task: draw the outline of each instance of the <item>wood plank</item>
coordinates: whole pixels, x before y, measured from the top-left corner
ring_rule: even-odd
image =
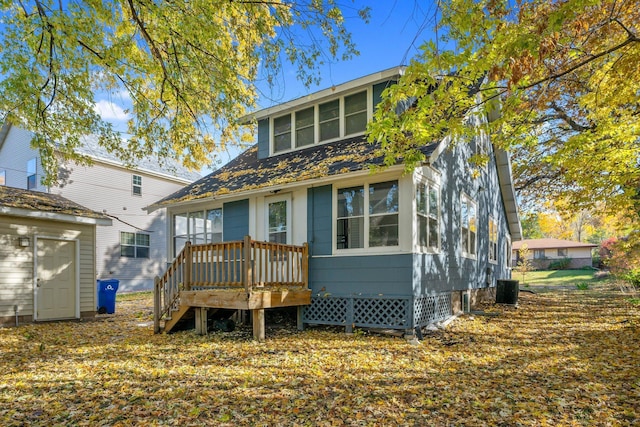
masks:
[[[195,325],[196,333],[200,335],[207,335],[208,331],[207,319],[207,315],[208,309],[205,307],[196,307],[195,310]]]
[[[259,291],[253,291],[248,294],[242,289],[238,290],[228,289],[223,290],[213,290],[185,291],[181,293],[181,303],[187,305],[194,307],[204,307],[238,309],[251,310],[257,309],[307,305],[311,304],[311,291],[307,289],[270,291],[269,290]]]
[[[166,333],[170,332],[171,330],[185,314],[192,308],[188,305],[182,304],[179,308],[179,310],[171,313],[171,319],[166,320],[165,322],[163,331]]]

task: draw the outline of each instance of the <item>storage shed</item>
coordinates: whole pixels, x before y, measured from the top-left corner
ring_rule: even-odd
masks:
[[[57,195],[0,186],[0,325],[13,325],[24,322],[75,319],[94,316],[96,312],[96,226],[101,225],[111,225],[111,219]]]

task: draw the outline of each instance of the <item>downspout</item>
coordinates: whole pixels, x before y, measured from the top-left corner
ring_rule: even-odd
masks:
[[[15,326],[18,327],[19,325],[18,309],[18,305],[14,305],[15,319]]]

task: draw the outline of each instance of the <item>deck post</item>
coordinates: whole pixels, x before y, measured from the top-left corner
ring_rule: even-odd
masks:
[[[247,293],[251,291],[253,284],[252,282],[253,278],[253,273],[251,255],[252,255],[251,246],[251,238],[248,234],[244,238],[243,247],[244,269],[243,276],[245,289]]]
[[[155,276],[154,281],[154,333],[157,334],[160,332],[160,321],[161,299],[160,278],[157,276]]]
[[[193,261],[193,257],[191,249],[191,242],[187,241],[183,250],[185,255],[185,262],[184,267],[185,269],[183,277],[184,277],[184,281],[183,285],[185,290],[190,290],[191,286],[192,275]]]
[[[303,331],[304,330],[303,313],[304,307],[302,306],[297,306],[297,328],[299,331]]]
[[[261,341],[265,340],[266,336],[265,331],[265,309],[251,309],[252,314],[253,326],[253,335],[255,340]]]
[[[196,333],[200,335],[207,335],[208,331],[207,319],[208,309],[205,307],[195,307],[195,325]]]
[[[306,241],[303,245],[302,260],[302,277],[304,282],[305,288],[306,289],[310,288],[309,287],[309,283],[308,279],[309,273],[309,245]]]

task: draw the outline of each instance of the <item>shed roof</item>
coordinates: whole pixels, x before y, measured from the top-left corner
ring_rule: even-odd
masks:
[[[59,195],[15,188],[12,187],[0,186],[0,215],[9,215],[25,217],[35,217],[54,220],[72,222],[80,222],[104,225],[111,225],[111,219],[101,213],[92,210],[78,204]]]
[[[597,244],[583,243],[582,242],[566,240],[550,238],[545,238],[543,239],[529,239],[518,241],[513,243],[512,248],[514,250],[519,250],[525,243],[529,249],[545,249],[568,248],[588,248],[597,247]]]
[[[257,144],[251,147],[223,167],[151,205],[148,209],[153,210],[172,204],[243,192],[245,191],[276,187],[353,172],[368,170],[369,166],[383,165],[384,157],[377,152],[378,145],[368,143],[363,135],[349,139],[330,143],[314,145],[308,148],[259,159]],[[435,143],[422,147],[421,151],[428,157],[439,144]]]

